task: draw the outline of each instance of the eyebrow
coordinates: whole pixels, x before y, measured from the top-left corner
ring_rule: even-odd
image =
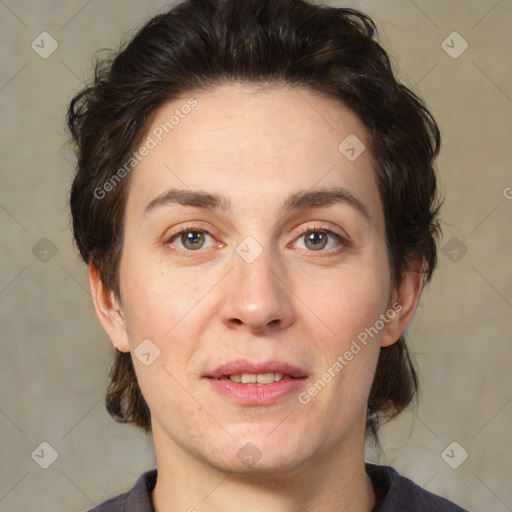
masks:
[[[340,203],[347,204],[359,212],[367,221],[371,223],[371,218],[365,205],[347,189],[341,187],[337,187],[332,189],[312,191],[301,191],[291,194],[284,203],[281,209],[281,214],[297,211],[325,207]],[[144,215],[158,209],[178,204],[184,206],[188,206],[202,209],[226,211],[230,209],[231,203],[228,197],[221,194],[202,191],[196,191],[176,189],[172,189],[158,196],[148,203],[144,211]]]

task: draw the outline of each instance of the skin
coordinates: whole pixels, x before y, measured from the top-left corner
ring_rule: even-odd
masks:
[[[259,89],[250,85],[229,84],[194,96],[198,104],[133,170],[125,215],[125,238],[120,267],[120,298],[103,286],[97,270],[89,266],[90,284],[99,319],[117,350],[132,351],[147,338],[159,348],[160,356],[148,367],[133,357],[139,384],[151,411],[158,477],[152,500],[156,511],[197,509],[203,511],[370,511],[376,501],[364,467],[364,451],[366,404],[381,347],[394,343],[411,320],[421,292],[421,275],[411,271],[396,289],[391,284],[385,241],[384,218],[368,148],[352,163],[337,148],[352,133],[368,146],[367,132],[357,116],[337,101],[306,91],[285,87]],[[307,391],[363,331],[374,323],[397,301],[403,307],[366,346],[307,404],[301,404],[294,393],[269,406],[243,406],[215,392],[203,374],[239,357],[258,362],[276,358],[308,371]],[[290,195],[299,191],[326,190],[342,186],[364,205],[368,218],[347,202],[283,213],[281,207]],[[175,188],[225,194],[231,205],[226,211],[171,204],[143,213],[150,201]],[[175,233],[191,226],[205,232],[203,248],[189,250]],[[247,263],[235,250],[250,235],[263,251],[252,263]],[[147,135],[186,101],[187,97],[165,105],[156,113]],[[306,232],[321,229],[340,235],[344,241],[331,234],[326,246],[307,244]],[[246,464],[236,454],[247,443],[252,443],[261,455],[256,464]]]

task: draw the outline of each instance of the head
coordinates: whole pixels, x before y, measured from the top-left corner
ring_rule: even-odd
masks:
[[[119,421],[167,433],[178,443],[190,445],[206,459],[223,455],[208,453],[200,438],[216,435],[238,443],[253,442],[269,452],[286,438],[295,449],[305,432],[317,427],[305,450],[311,457],[323,442],[323,450],[356,431],[377,436],[378,426],[397,415],[413,398],[419,386],[403,333],[413,315],[423,287],[435,269],[438,207],[434,163],[441,142],[437,125],[420,99],[395,78],[387,54],[377,42],[373,20],[355,10],[316,6],[300,0],[189,0],[150,20],[120,52],[97,63],[94,82],[73,99],[67,121],[77,148],[78,164],[70,199],[76,243],[89,269],[92,295],[102,324],[117,350],[106,400],[109,413]],[[287,360],[307,375],[307,384],[292,402],[289,398],[266,408],[236,405],[215,394],[206,381],[218,366],[238,358],[258,361]],[[146,366],[136,356],[137,347],[149,347],[154,363]],[[210,406],[220,414],[203,432]],[[272,436],[267,435],[288,412],[295,423],[283,422]],[[281,462],[294,465],[289,456]]]

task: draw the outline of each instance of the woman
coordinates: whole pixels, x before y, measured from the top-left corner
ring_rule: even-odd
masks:
[[[98,64],[94,83],[72,100],[67,120],[77,146],[78,166],[70,197],[75,239],[89,270],[90,286],[98,317],[117,350],[106,406],[113,417],[152,432],[158,469],[142,474],[132,491],[97,506],[96,511],[240,510],[389,511],[455,511],[463,509],[425,491],[389,468],[364,463],[365,437],[377,439],[379,425],[397,415],[415,396],[418,381],[403,336],[436,263],[437,214],[435,162],[440,142],[438,127],[421,100],[395,79],[386,53],[375,40],[373,21],[358,11],[316,6],[301,0],[189,0],[152,19],[114,59]]]

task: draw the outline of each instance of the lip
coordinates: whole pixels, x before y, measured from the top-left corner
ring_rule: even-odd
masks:
[[[287,363],[275,360],[262,363],[257,363],[244,360],[237,360],[220,366],[203,377],[216,392],[238,404],[245,405],[270,405],[278,402],[291,394],[296,394],[305,384],[308,379],[307,372]],[[270,384],[244,384],[235,382],[225,377],[245,373],[253,374],[270,373],[280,373],[289,375],[294,379],[286,379]]]
[[[259,363],[249,361],[243,359],[239,359],[220,366],[211,372],[203,376],[213,379],[218,379],[232,375],[247,373],[248,374],[279,373],[287,374],[296,379],[307,378],[307,372],[288,363],[275,360]]]
[[[227,379],[217,379],[209,378],[206,379],[213,389],[221,395],[238,404],[245,405],[261,406],[274,404],[291,395],[296,395],[305,384],[308,378],[290,379],[263,385],[257,384],[247,384],[237,383]]]

